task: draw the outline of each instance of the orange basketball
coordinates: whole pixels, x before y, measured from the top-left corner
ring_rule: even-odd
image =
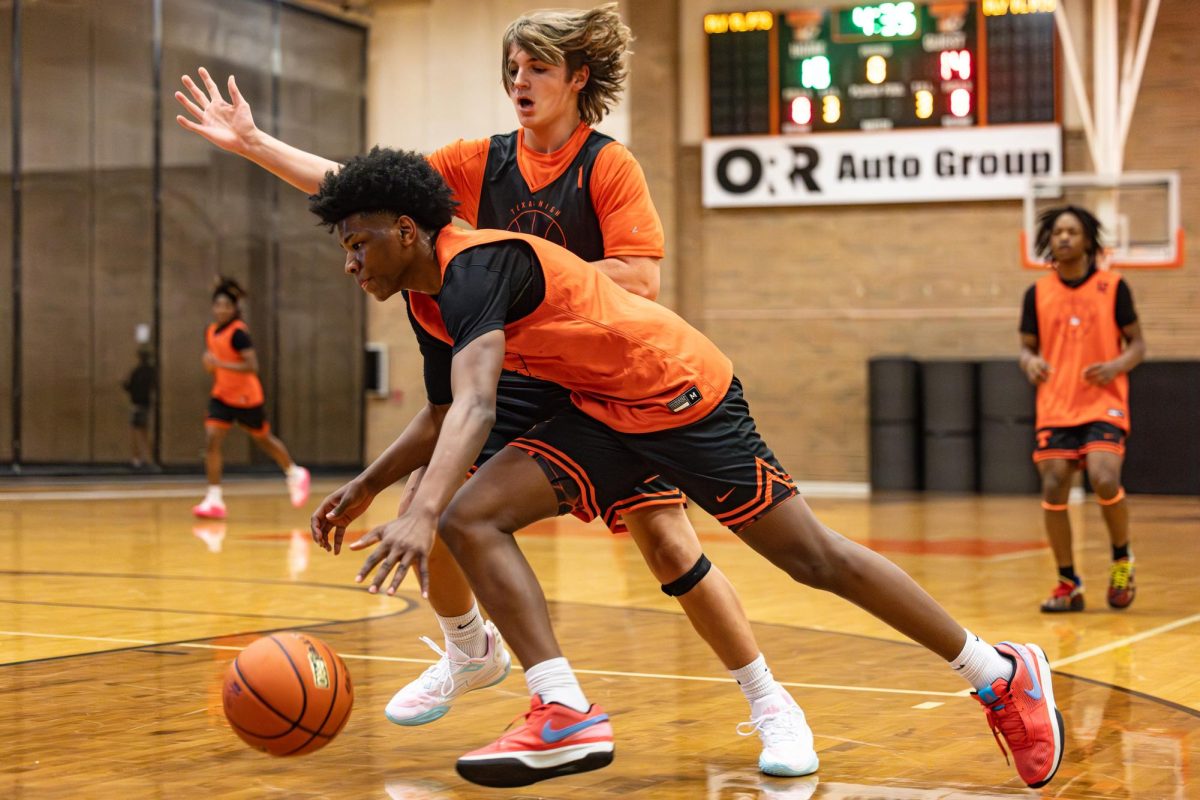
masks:
[[[340,657],[324,642],[307,634],[284,632],[259,639],[243,650],[226,671],[222,695],[224,712],[235,733],[252,747],[277,756],[299,755],[320,749],[335,737],[348,720],[353,705],[353,691],[349,673]]]

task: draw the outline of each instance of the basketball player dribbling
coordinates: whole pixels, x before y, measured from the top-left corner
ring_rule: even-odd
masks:
[[[458,216],[478,228],[499,228],[533,234],[566,247],[628,291],[652,299],[657,296],[664,235],[640,166],[626,148],[593,128],[616,102],[625,82],[630,31],[620,20],[614,3],[586,11],[534,12],[510,24],[501,44],[502,79],[521,126],[513,133],[447,145],[428,156],[428,163],[447,181],[459,202]],[[660,480],[634,481],[603,521],[616,531],[627,528],[664,592],[676,598],[694,626],[736,680],[750,707],[750,726],[763,740],[758,767],[770,775],[795,776],[815,772],[819,762],[803,712],[769,670],[733,586],[707,558],[684,512],[682,492]],[[430,560],[429,598],[446,640],[437,663],[395,694],[385,711],[389,719],[401,725],[421,725],[440,719],[463,692],[495,684],[507,675],[511,659],[495,627],[484,622],[466,579],[438,539]],[[339,164],[292,147],[260,132],[231,75],[227,103],[206,70],[199,70],[204,88],[184,76],[185,93],[175,95],[191,116],[178,116],[180,124],[221,147],[251,160],[307,194],[315,194],[325,173],[339,169]],[[477,469],[527,429],[570,406],[569,393],[555,384],[506,371],[500,379],[496,422],[471,470]],[[567,662],[563,659],[525,674],[531,687],[548,687]],[[576,686],[540,690],[552,700],[582,703]],[[423,478],[420,469],[409,479],[399,511],[406,509]]]

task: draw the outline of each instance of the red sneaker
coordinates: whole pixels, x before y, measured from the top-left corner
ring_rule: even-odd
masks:
[[[506,732],[492,744],[464,755],[457,762],[456,769],[463,778],[476,784],[493,787],[515,787],[528,785],[546,779],[603,768],[612,762],[614,749],[612,728],[607,714],[597,705],[592,705],[585,714],[557,703],[544,703],[538,695],[531,697],[531,707],[520,727]]]
[[[1049,598],[1041,604],[1040,610],[1044,613],[1079,612],[1084,610],[1083,585],[1061,577],[1058,583]]]
[[[1134,579],[1134,562],[1132,557],[1125,559],[1121,559],[1113,562],[1110,569],[1110,581],[1107,593],[1107,602],[1110,607],[1116,609],[1123,609],[1132,604],[1136,593],[1136,587]]]
[[[989,687],[972,694],[984,705],[988,723],[998,743],[1003,736],[1019,775],[1031,788],[1038,788],[1048,783],[1057,771],[1063,755],[1064,725],[1061,714],[1055,706],[1050,668],[1044,652],[1035,644],[1023,645],[1002,641],[995,649],[1014,662],[1014,673],[1010,680],[998,679]]]

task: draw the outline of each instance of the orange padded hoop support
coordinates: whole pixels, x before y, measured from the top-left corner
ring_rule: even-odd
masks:
[[[1185,231],[1181,228],[1176,230],[1175,241],[1175,259],[1149,262],[1125,262],[1113,259],[1112,250],[1104,250],[1103,269],[1132,270],[1177,269],[1182,267],[1184,263],[1185,245]],[[1020,256],[1023,269],[1043,271],[1052,268],[1047,262],[1029,259],[1029,240],[1028,233],[1023,230],[1019,233]]]

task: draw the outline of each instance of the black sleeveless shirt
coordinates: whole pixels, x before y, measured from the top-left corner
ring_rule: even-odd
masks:
[[[602,229],[591,199],[590,180],[598,152],[614,139],[592,130],[574,159],[558,178],[536,192],[531,192],[520,171],[517,161],[517,132],[491,136],[480,196],[476,228],[500,229],[539,236],[566,248],[587,262],[604,259],[604,243]]]

